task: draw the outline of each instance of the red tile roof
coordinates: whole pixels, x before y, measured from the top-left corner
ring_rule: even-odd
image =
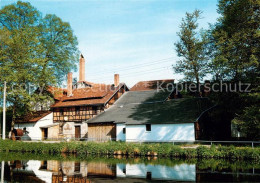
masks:
[[[157,80],[145,81],[141,81],[135,84],[130,90],[131,91],[141,91],[154,90],[162,88],[166,88],[167,86],[167,84],[174,83],[174,79],[167,79],[165,80]]]
[[[87,99],[94,98],[101,98],[105,96],[110,91],[112,86],[111,85],[99,84],[92,84],[91,87],[82,88],[76,89],[73,90],[73,95],[71,96],[66,96],[62,97],[62,99],[63,101],[70,100]]]
[[[20,118],[17,118],[15,121],[15,123],[34,123],[38,121],[52,112],[53,111],[38,111],[30,113],[29,113]]]
[[[88,85],[92,85],[95,84],[95,83],[87,81],[77,81],[77,83],[81,83],[82,82]]]
[[[51,93],[53,96],[55,100],[59,100],[63,97],[67,95],[67,89],[60,88],[51,86],[48,86],[47,91]]]
[[[75,89],[73,91],[73,95],[71,96],[66,96],[62,97],[60,101],[51,106],[52,108],[63,107],[79,106],[88,105],[98,105],[107,103],[109,100],[120,88],[125,87],[125,83],[121,83],[118,87],[112,88],[114,87],[112,85],[98,84],[91,83],[91,87]]]

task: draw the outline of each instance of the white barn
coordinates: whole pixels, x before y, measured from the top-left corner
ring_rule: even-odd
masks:
[[[117,124],[117,141],[126,141],[130,142],[141,141],[150,141],[154,142],[159,141],[159,142],[168,141],[194,141],[195,139],[195,132],[194,123],[187,123],[183,124],[140,124],[142,125],[136,124],[131,125],[127,124]],[[124,134],[124,127],[126,132]]]
[[[195,141],[199,135],[199,118],[204,111],[209,108],[208,100],[204,98],[192,98],[170,99],[167,97],[171,94],[167,91],[148,90],[150,91],[128,91],[112,106],[107,110],[94,118],[87,121],[88,124],[97,123],[103,124],[112,122],[115,124],[116,132],[116,141],[138,142],[142,141],[153,142],[182,141]]]
[[[58,138],[59,131],[59,127],[58,123],[53,123],[53,112],[49,111],[37,111],[29,115],[23,116],[23,118],[17,120],[14,127],[16,129],[24,129],[27,131],[26,132],[22,138],[24,140],[41,140],[49,138]]]

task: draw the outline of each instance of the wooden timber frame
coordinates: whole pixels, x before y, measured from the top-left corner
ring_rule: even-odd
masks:
[[[194,123],[195,135],[195,140],[201,139],[200,138],[201,134],[200,125],[198,121],[198,120]]]
[[[112,105],[113,105],[116,100],[121,97],[126,90],[122,87],[110,98],[107,102],[103,103],[89,105],[75,106],[61,107],[53,108],[53,116],[54,122],[80,122],[85,121],[94,117],[102,112],[107,108],[108,108]]]
[[[64,122],[68,121],[79,122],[87,120],[92,118],[103,111],[104,111],[104,106],[78,106],[74,107],[70,107],[58,108],[54,108],[53,113],[54,122]]]

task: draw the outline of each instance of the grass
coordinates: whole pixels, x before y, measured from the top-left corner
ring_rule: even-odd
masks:
[[[214,146],[208,147],[204,146],[200,146],[196,148],[182,148],[181,146],[164,143],[164,144],[155,143],[151,144],[140,144],[120,142],[108,142],[104,143],[88,142],[66,142],[54,143],[32,142],[26,142],[6,140],[0,140],[0,152],[27,152],[37,154],[55,155],[63,153],[70,154],[75,154],[83,156],[88,155],[123,155],[131,157],[140,156],[151,156],[172,158],[174,157],[183,158],[216,159],[227,159],[256,160],[260,160],[260,148],[241,147],[227,146]]]

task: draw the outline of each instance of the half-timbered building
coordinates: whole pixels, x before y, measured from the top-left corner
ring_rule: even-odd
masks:
[[[91,139],[91,136],[89,136],[88,128],[92,129],[87,124],[82,122],[92,118],[99,114],[112,105],[124,92],[128,90],[127,86],[123,83],[119,83],[119,75],[117,74],[114,75],[114,84],[106,85],[108,84],[100,84],[89,82],[85,80],[85,60],[82,54],[80,60],[79,80],[76,84],[72,84],[72,73],[68,73],[67,96],[63,96],[61,99],[51,106],[53,113],[53,122],[59,124],[59,137],[62,138],[66,137],[73,138],[87,138]]]
[[[21,129],[26,129],[28,138],[32,140],[51,139],[76,138],[76,139],[85,138],[90,138],[88,139],[94,138],[95,130],[101,126],[88,125],[82,122],[92,118],[109,108],[124,92],[129,90],[124,83],[119,82],[119,74],[114,75],[114,84],[101,84],[90,82],[85,80],[85,60],[82,54],[79,61],[79,81],[73,84],[72,72],[68,73],[67,80],[67,88],[65,89],[53,87],[49,86],[45,92],[49,92],[50,96],[55,100],[44,102],[35,102],[33,110],[34,112],[23,117],[18,121],[14,128]],[[106,124],[106,130],[112,128]],[[89,128],[91,132],[87,132]],[[111,132],[111,137],[114,135]],[[43,115],[47,113],[47,116]]]

